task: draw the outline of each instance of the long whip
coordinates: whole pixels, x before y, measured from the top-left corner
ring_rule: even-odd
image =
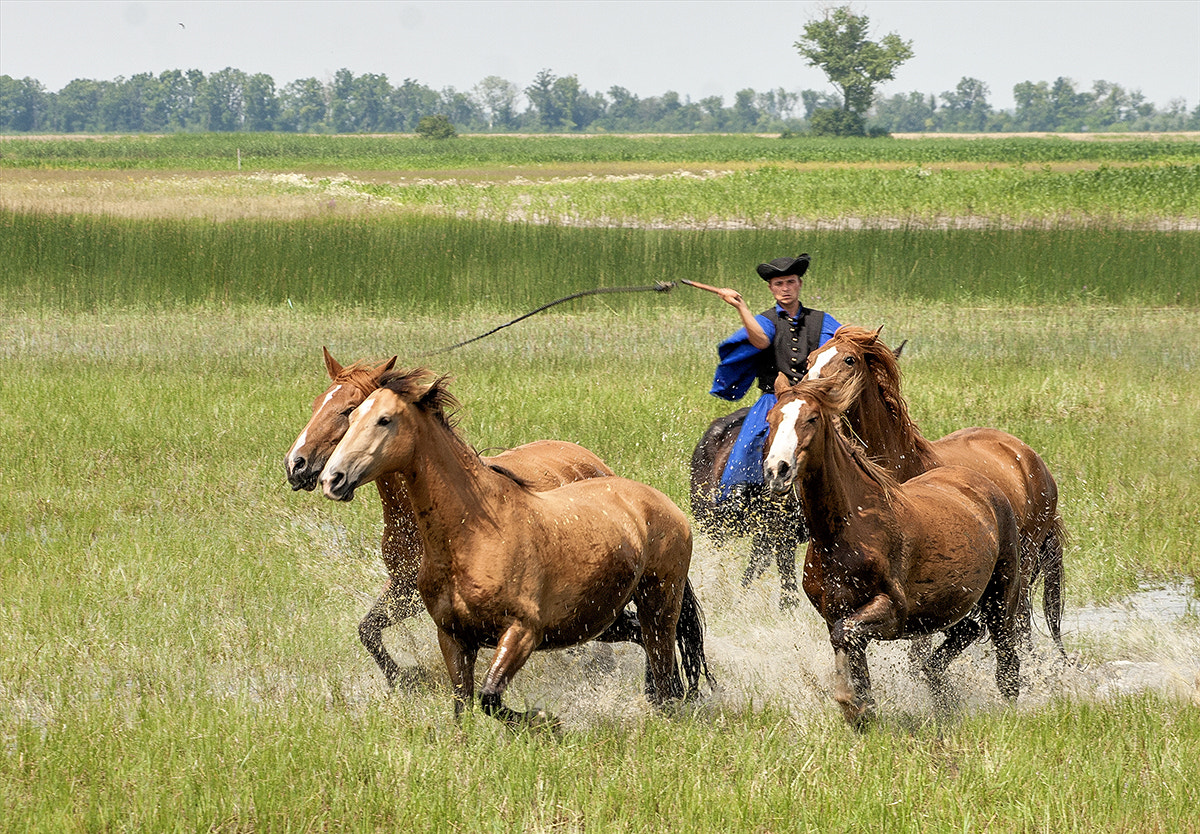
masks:
[[[582,297],[606,293],[655,292],[666,293],[676,286],[676,282],[668,281],[646,286],[614,287],[597,288],[576,292],[543,305],[510,321],[500,325],[484,333],[453,345],[418,355],[421,356],[430,356],[450,351],[482,339],[556,305]]]

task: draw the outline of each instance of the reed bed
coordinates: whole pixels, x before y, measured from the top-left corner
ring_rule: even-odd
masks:
[[[356,306],[378,311],[459,312],[464,309],[520,312],[582,289],[649,285],[686,278],[722,285],[753,286],[753,268],[765,252],[805,250],[815,257],[810,303],[816,306],[852,299],[905,300],[970,304],[991,301],[1195,306],[1200,303],[1200,232],[1110,228],[936,229],[908,226],[895,229],[786,231],[771,229],[597,229],[432,218],[334,217],[298,220],[144,220],[106,216],[39,214],[0,210],[0,301],[11,308],[80,311],[117,307],[178,308],[199,304],[301,305],[314,310]],[[679,289],[668,298],[672,309],[706,310],[712,299]],[[606,302],[618,309],[665,306],[661,296],[613,296]]]

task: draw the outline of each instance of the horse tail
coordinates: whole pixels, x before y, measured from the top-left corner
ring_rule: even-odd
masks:
[[[1061,635],[1061,621],[1063,612],[1064,552],[1069,537],[1061,516],[1057,516],[1041,545],[1039,555],[1040,565],[1043,575],[1043,612],[1051,635],[1057,645],[1060,652],[1065,656]]]
[[[682,666],[687,682],[686,700],[691,700],[699,696],[701,674],[706,679],[710,688],[715,690],[716,682],[709,668],[704,649],[704,621],[703,614],[689,578],[686,580],[679,619],[676,629],[676,640],[682,659]]]

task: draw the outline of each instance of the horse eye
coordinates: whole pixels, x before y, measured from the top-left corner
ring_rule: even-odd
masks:
[[[390,422],[390,417],[386,416],[382,416],[377,420],[377,425],[382,426],[387,426]]]
[[[849,356],[844,359],[846,365],[851,365],[851,366],[855,364],[855,357]]]
[[[341,416],[348,418],[353,412],[355,407],[352,406],[347,408],[341,412]]]

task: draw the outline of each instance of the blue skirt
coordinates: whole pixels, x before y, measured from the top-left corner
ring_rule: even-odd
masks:
[[[768,427],[766,415],[778,400],[773,392],[764,392],[750,409],[741,428],[721,477],[720,499],[728,497],[730,488],[737,485],[762,485],[764,481],[763,464]]]

